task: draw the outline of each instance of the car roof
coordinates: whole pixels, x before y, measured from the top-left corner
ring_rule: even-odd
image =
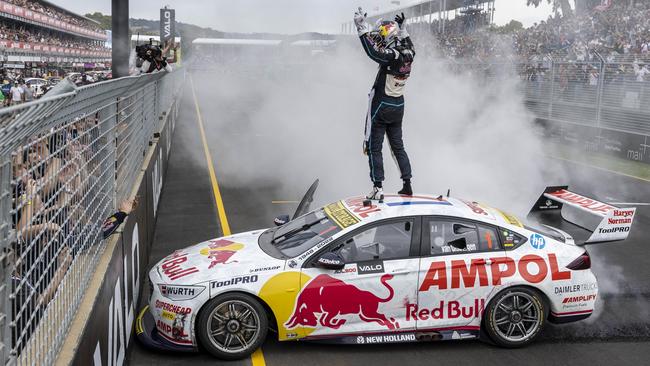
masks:
[[[351,213],[358,222],[367,223],[379,220],[397,217],[420,215],[425,216],[448,216],[480,221],[495,225],[506,227],[523,227],[521,221],[515,216],[506,212],[478,202],[464,199],[423,194],[416,194],[412,196],[406,196],[394,194],[386,194],[383,203],[372,201],[369,206],[364,206],[365,197],[361,196],[352,197],[324,206],[329,216],[337,216],[336,208],[343,206]]]

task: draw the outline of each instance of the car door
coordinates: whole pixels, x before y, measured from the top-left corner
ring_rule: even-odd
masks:
[[[302,269],[304,282],[293,313],[286,325],[290,327],[303,327],[304,332],[303,336],[315,337],[370,333],[385,333],[415,329],[415,320],[406,321],[405,304],[417,304],[417,284],[421,217],[408,217],[367,224],[343,236],[305,262]],[[337,270],[329,270],[318,267],[317,260],[326,253],[335,253],[346,263],[344,268]]]
[[[498,228],[484,223],[457,218],[443,217],[428,217],[423,219],[421,257],[418,293],[418,307],[409,311],[408,318],[416,318],[418,330],[465,326],[470,324],[478,325],[490,294],[493,288],[489,274],[492,270],[492,263],[490,258],[502,256],[503,252]]]

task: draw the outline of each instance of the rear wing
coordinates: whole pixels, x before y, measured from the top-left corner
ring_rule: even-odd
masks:
[[[527,218],[532,221],[541,224],[565,237],[568,241],[572,240],[579,245],[626,240],[629,233],[634,219],[636,208],[621,208],[586,197],[568,190],[568,186],[547,187],[529,212]]]

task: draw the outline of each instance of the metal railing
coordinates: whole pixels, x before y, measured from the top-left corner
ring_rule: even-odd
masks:
[[[164,73],[122,78],[78,88],[70,87],[71,91],[32,102],[0,110],[0,250],[0,355],[4,364],[29,365],[51,364],[55,358],[105,245],[102,233],[102,223],[131,192],[150,142],[159,130],[162,113],[170,107],[184,79],[184,70],[178,70],[170,74]]]
[[[498,82],[501,77],[510,77],[517,74],[521,80],[520,87],[527,107],[540,119],[641,135],[650,137],[650,64],[646,64],[646,72],[642,61],[611,63],[599,56],[595,62],[573,62],[559,61],[548,58],[538,62],[487,62],[481,63],[474,61],[452,60],[447,63],[453,70],[481,75],[484,82]]]

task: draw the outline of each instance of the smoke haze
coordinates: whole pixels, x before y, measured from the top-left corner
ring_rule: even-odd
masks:
[[[227,109],[218,116],[208,116],[211,130],[246,136],[247,146],[240,146],[241,139],[224,139],[234,143],[224,150],[236,152],[236,159],[219,159],[221,173],[246,184],[253,181],[268,180],[281,182],[286,199],[299,199],[314,178],[321,179],[317,202],[324,203],[352,195],[366,194],[371,186],[367,157],[361,153],[368,93],[376,75],[376,64],[368,59],[358,41],[340,45],[333,54],[319,55],[311,60],[285,59],[272,63],[260,63],[244,72],[241,65],[256,61],[244,58],[211,77],[194,73],[195,84],[205,84],[200,93]],[[416,42],[417,55],[405,94],[404,140],[413,168],[413,188],[420,193],[443,194],[450,188],[453,194],[524,214],[545,185],[562,172],[546,172],[543,165],[543,142],[533,123],[533,116],[525,109],[516,74],[501,75],[499,83],[485,83],[480,71],[456,73],[437,57],[431,42]],[[395,192],[401,188],[399,173],[385,141],[384,160],[386,171],[385,192]]]

